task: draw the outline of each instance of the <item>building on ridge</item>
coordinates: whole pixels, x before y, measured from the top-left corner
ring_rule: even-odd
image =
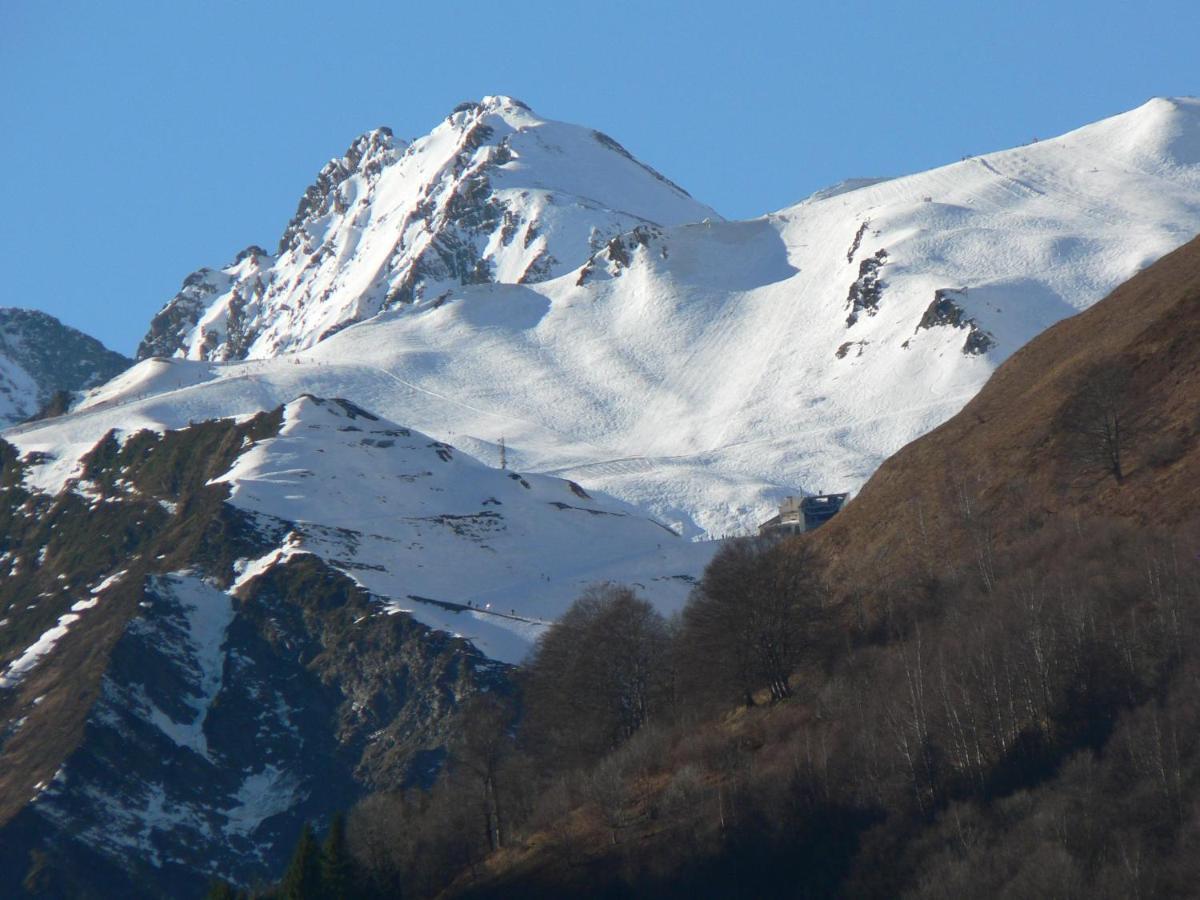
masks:
[[[789,496],[784,498],[779,507],[779,513],[759,526],[759,535],[776,535],[780,534],[793,535],[814,530],[822,525],[839,512],[848,498],[848,492],[834,494],[820,494],[804,497]]]

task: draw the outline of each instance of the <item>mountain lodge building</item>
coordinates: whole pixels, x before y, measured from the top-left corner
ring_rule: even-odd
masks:
[[[814,530],[834,516],[842,508],[848,497],[849,493],[821,494],[804,497],[789,496],[784,498],[779,507],[779,513],[759,526],[759,535],[778,534],[792,535]]]

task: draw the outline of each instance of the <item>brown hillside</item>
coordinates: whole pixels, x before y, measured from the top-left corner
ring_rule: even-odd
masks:
[[[987,553],[1056,518],[1095,515],[1132,519],[1142,524],[1178,525],[1195,518],[1200,490],[1200,250],[1198,237],[1142,272],[1087,311],[1056,324],[1002,364],[981,392],[957,416],[891,457],[838,517],[813,537],[844,580],[869,567],[876,573],[920,570],[944,559],[965,559]],[[1066,410],[1105,372],[1124,372],[1121,399],[1125,413],[1123,480],[1081,463],[1079,437],[1066,424]]]

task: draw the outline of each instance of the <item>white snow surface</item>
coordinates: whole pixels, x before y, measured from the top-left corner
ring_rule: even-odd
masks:
[[[713,545],[688,542],[622,503],[592,495],[564,480],[491,468],[442,442],[333,401],[302,397],[286,406],[280,435],[249,447],[220,481],[231,484],[231,503],[248,511],[284,519],[296,525],[279,550],[242,565],[234,590],[291,556],[308,552],[322,557],[382,600],[381,613],[408,612],[426,625],[467,638],[491,659],[519,663],[535,639],[591,583],[613,580],[631,584],[667,615],[679,609],[713,551]]]
[[[9,689],[17,686],[36,665],[46,656],[51,653],[58,641],[68,633],[71,625],[80,619],[80,614],[72,612],[59,617],[56,624],[47,630],[18,657],[9,664],[0,676],[0,689]]]
[[[1086,307],[1200,231],[1200,100],[1163,98],[1055,139],[960,161],[929,172],[831,191],[760,219],[648,229],[624,242],[628,265],[602,251],[585,267],[537,284],[488,284],[453,288],[443,302],[389,310],[314,344],[321,328],[297,320],[285,346],[304,346],[303,351],[243,362],[150,359],[92,393],[71,415],[5,433],[20,449],[53,452],[58,459],[33,469],[30,483],[57,490],[77,458],[109,429],[176,428],[192,420],[252,414],[308,393],[345,398],[496,465],[501,435],[514,469],[567,477],[627,502],[694,539],[752,530],[787,493],[856,490],[887,456],[957,412],[1004,359],[1047,326]],[[963,352],[969,330],[947,324],[917,329],[937,290],[944,290],[993,345],[981,355]],[[883,250],[878,310],[864,309],[849,326],[848,292],[863,262]],[[358,521],[350,499],[325,498],[323,487],[304,502],[346,524]],[[287,487],[269,501],[291,510]],[[469,577],[455,600],[473,594]]]
[[[225,832],[249,838],[263,822],[274,815],[285,812],[304,797],[304,792],[294,774],[267,763],[261,772],[247,774],[236,796],[234,805],[223,810],[226,820]]]

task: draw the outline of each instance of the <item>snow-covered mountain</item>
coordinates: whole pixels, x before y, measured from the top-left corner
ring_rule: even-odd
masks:
[[[109,428],[170,427],[213,416],[253,413],[305,393],[345,397],[496,463],[501,435],[519,469],[562,475],[628,501],[692,537],[743,531],[768,516],[780,496],[801,491],[854,489],[892,452],[956,413],[1007,356],[1050,324],[1092,304],[1131,275],[1200,231],[1200,100],[1163,98],[1063,136],[893,180],[848,182],[779,212],[746,222],[705,221],[674,227],[639,224],[561,277],[530,284],[481,284],[442,289],[437,302],[389,310],[315,344],[342,301],[317,301],[301,284],[294,293],[297,322],[322,322],[287,338],[304,351],[237,363],[148,360],[91,394],[78,414],[10,435],[21,447],[58,456],[29,477],[49,486],[62,481],[76,457]],[[447,141],[480,115],[480,108],[456,114],[437,134]],[[515,105],[504,116],[530,115]]]
[[[640,225],[675,225],[717,215],[599,131],[541,119],[519,100],[498,96],[460,105],[430,134],[407,145],[384,127],[358,137],[342,158],[330,161],[306,191],[273,256],[254,245],[221,270],[202,269],[187,278],[179,294],[156,316],[138,351],[139,359],[155,355],[221,360],[272,355],[309,346],[340,329],[391,307],[436,304],[463,284],[541,282],[575,268],[616,235]]]
[[[57,392],[74,392],[103,383],[131,365],[132,361],[106,348],[97,340],[65,325],[52,316],[35,310],[15,308],[0,308],[0,427],[27,419],[45,408]]]

